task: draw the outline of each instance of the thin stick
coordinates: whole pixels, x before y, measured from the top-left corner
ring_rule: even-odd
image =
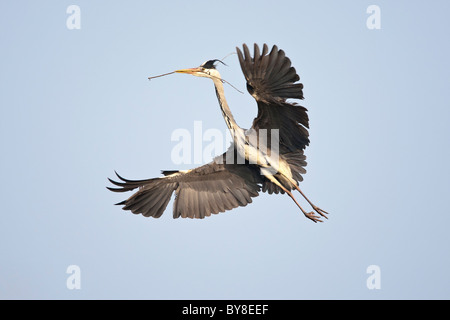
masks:
[[[229,82],[223,79],[221,80],[223,81],[232,87],[239,92],[239,93],[244,94],[244,93],[235,87]]]
[[[212,76],[210,77],[213,77],[219,80],[223,83],[227,83],[229,85],[237,91],[242,94],[244,93],[235,87],[230,83],[224,79],[218,77]]]
[[[168,75],[175,73],[175,71],[173,72],[171,72],[155,76],[152,77],[148,77],[149,80],[160,77]]]
[[[175,73],[175,71],[174,71],[172,72],[171,72],[155,76],[151,77],[148,77],[148,81],[149,80],[160,77],[168,75]],[[228,84],[236,90],[242,94],[244,93],[238,89],[232,85],[232,84],[225,80],[220,78],[217,78],[224,83],[227,83]],[[223,64],[223,62],[217,59],[215,60],[222,62]]]

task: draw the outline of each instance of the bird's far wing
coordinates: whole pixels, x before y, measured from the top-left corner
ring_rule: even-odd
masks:
[[[237,52],[241,68],[247,81],[247,89],[252,96],[258,101],[262,101],[268,103],[274,103],[283,102],[287,99],[303,99],[303,87],[302,83],[294,83],[301,79],[297,74],[295,68],[291,66],[291,60],[285,56],[284,51],[278,49],[275,44],[269,54],[268,47],[265,43],[261,54],[257,44],[254,45],[254,57],[251,57],[247,44],[243,44],[243,49],[244,53],[237,47]]]
[[[175,191],[175,201],[173,207],[173,217],[202,218],[241,206],[245,206],[252,202],[251,198],[259,195],[261,178],[257,169],[243,165],[235,164],[219,163],[213,160],[213,162],[185,172],[175,172],[164,177],[160,178],[144,180],[128,180],[118,176],[123,182],[110,181],[121,188],[107,188],[113,191],[119,192],[132,190],[139,187],[138,191],[126,200],[117,204],[122,205],[124,210],[130,210],[134,213],[159,218],[165,210],[173,192]]]
[[[283,149],[289,152],[294,152],[300,149],[304,149],[309,143],[309,134],[307,128],[309,128],[309,121],[307,113],[307,109],[295,103],[287,102],[287,99],[303,99],[303,87],[302,83],[295,83],[301,79],[296,72],[295,68],[291,66],[291,60],[285,56],[284,50],[279,50],[276,45],[268,53],[268,48],[265,43],[261,53],[257,44],[254,45],[254,57],[251,56],[248,47],[244,43],[243,48],[243,52],[238,48],[236,48],[240,65],[247,82],[247,91],[256,99],[258,106],[258,114],[254,121],[252,126],[255,130],[264,129],[279,129],[280,147],[280,151]]]

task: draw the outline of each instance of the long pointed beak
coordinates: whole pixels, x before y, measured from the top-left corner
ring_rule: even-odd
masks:
[[[176,70],[175,72],[178,73],[192,74],[198,72],[202,71],[201,70],[201,69],[197,67],[198,68],[192,68]]]

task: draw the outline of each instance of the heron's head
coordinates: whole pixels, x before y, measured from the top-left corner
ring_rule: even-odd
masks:
[[[190,74],[199,77],[203,77],[214,78],[212,77],[220,78],[220,74],[219,73],[216,69],[217,62],[224,64],[221,60],[217,59],[213,59],[215,60],[208,60],[198,67],[194,68],[182,69],[174,71],[177,73],[181,73]]]

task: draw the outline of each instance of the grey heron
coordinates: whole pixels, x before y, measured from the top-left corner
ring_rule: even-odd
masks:
[[[322,221],[320,217],[327,218],[327,212],[314,205],[297,186],[303,179],[302,174],[306,174],[306,157],[303,150],[309,145],[309,120],[306,108],[287,99],[303,99],[303,85],[299,82],[300,78],[283,50],[274,45],[269,53],[268,45],[264,44],[261,52],[255,43],[253,57],[244,43],[243,50],[236,48],[240,65],[246,80],[247,89],[257,102],[258,113],[250,129],[245,130],[237,124],[231,112],[224,94],[224,81],[216,68],[218,60],[209,60],[198,67],[178,70],[170,73],[180,73],[209,78],[213,81],[220,108],[226,124],[234,140],[225,153],[216,157],[212,162],[190,170],[180,171],[162,171],[163,177],[141,180],[128,180],[115,173],[121,181],[108,180],[117,187],[107,189],[116,192],[123,192],[139,189],[132,196],[117,204],[135,214],[157,218],[162,216],[174,192],[173,218],[202,218],[251,203],[253,197],[257,197],[260,192],[288,194],[306,217],[315,222]],[[299,192],[315,211],[307,211],[303,209],[292,194],[295,189]],[[265,141],[264,149],[260,146],[259,141]]]

